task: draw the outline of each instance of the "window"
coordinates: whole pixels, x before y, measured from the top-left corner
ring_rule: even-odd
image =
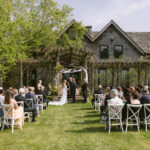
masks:
[[[114,57],[117,58],[118,58],[123,55],[123,46],[119,45],[115,45],[114,48]]]
[[[108,45],[101,45],[100,48],[100,59],[107,59],[108,58],[108,54],[109,50],[108,49]]]
[[[122,83],[122,86],[128,86],[129,85],[129,81],[128,74],[129,70],[128,69],[124,69],[123,68],[121,77],[122,81],[121,79]]]
[[[103,85],[101,86],[106,86],[106,69],[99,69],[99,84]]]

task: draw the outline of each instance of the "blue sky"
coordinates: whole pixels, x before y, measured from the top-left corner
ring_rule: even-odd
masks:
[[[73,18],[78,21],[82,21],[84,25],[92,25],[94,30],[96,31],[101,29],[112,19],[125,31],[149,31],[150,33],[150,0],[57,0],[61,5],[66,4],[74,8],[73,14],[74,16]]]

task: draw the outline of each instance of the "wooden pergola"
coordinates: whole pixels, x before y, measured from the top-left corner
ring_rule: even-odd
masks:
[[[145,60],[141,59],[137,60],[127,59],[110,59],[106,60],[100,60],[98,61],[93,63],[92,66],[92,77],[91,77],[93,81],[93,79],[95,74],[98,74],[98,68],[105,68],[103,69],[109,68],[111,70],[112,76],[112,85],[115,86],[120,86],[121,84],[120,78],[121,74],[121,69],[128,69],[133,68],[137,71],[138,77],[138,84],[141,84],[141,75],[142,71],[145,71],[145,82],[144,80],[145,85],[148,85],[148,74],[150,67],[150,60]],[[92,84],[94,84],[93,82]]]

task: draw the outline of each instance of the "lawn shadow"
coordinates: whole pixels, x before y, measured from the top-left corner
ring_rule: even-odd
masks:
[[[93,110],[93,108],[76,108],[78,109],[74,108],[71,110]]]
[[[90,127],[88,128],[84,128],[80,130],[67,130],[64,132],[78,133],[90,133],[103,132],[105,133],[106,132],[104,127]]]
[[[105,126],[102,126],[98,127],[94,127],[84,128],[80,130],[67,130],[64,132],[78,133],[95,133],[99,132],[108,134],[109,136],[108,132],[108,128],[107,130],[105,130]],[[120,129],[116,129],[116,127],[114,127],[111,129],[111,133],[122,133],[122,130]]]
[[[94,114],[90,115],[87,115],[74,117],[77,118],[89,118],[100,117],[100,115],[98,114]]]
[[[71,122],[71,124],[98,124],[99,122],[98,118],[97,120],[84,120],[84,122]]]

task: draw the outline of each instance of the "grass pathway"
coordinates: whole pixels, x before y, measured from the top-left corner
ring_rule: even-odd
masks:
[[[0,150],[118,150],[148,150],[150,147],[150,130],[147,134],[143,129],[139,134],[137,131],[131,131],[124,135],[121,131],[115,131],[117,130],[112,131],[110,135],[104,130],[104,125],[99,125],[99,116],[92,108],[90,104],[76,104],[67,104],[63,106],[49,106],[49,108],[39,115],[41,116],[36,123],[31,123],[25,122],[22,132],[16,128],[13,135],[10,130],[6,130],[0,133]]]

